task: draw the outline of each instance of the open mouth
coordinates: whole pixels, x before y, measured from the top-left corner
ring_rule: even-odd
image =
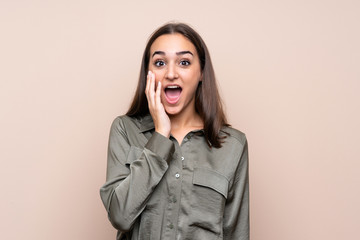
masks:
[[[167,86],[164,90],[166,98],[166,101],[167,99],[168,103],[173,104],[177,103],[180,98],[181,92],[182,92],[182,88],[180,86],[174,85],[169,85],[171,86]]]

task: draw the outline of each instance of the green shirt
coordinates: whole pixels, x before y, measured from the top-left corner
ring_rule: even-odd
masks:
[[[248,170],[248,152],[246,136],[241,132],[229,127],[225,127],[221,130],[231,135],[221,132],[226,138],[221,148],[209,148],[206,142],[203,130],[192,131],[187,134],[180,146],[174,137],[167,138],[154,131],[154,126],[151,115],[138,119],[122,116],[116,118],[111,127],[109,141],[106,182],[100,190],[100,194],[112,225],[118,230],[117,239],[182,240],[186,239],[205,240],[221,239],[234,240],[249,240],[249,193]]]

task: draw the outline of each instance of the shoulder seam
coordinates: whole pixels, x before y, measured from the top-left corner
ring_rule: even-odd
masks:
[[[246,134],[236,129],[229,127],[226,129],[227,128],[220,130],[223,131],[225,133],[229,133],[225,135],[227,135],[227,137],[231,137],[235,139],[240,143],[243,145],[246,143],[247,139]],[[243,138],[239,136],[236,135],[238,134],[233,134],[232,132],[234,131],[239,133],[239,135],[243,135]],[[226,130],[231,130],[229,131]]]

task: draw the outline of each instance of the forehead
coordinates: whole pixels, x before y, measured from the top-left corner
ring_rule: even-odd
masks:
[[[190,51],[194,54],[197,54],[196,49],[192,42],[185,37],[181,34],[177,33],[173,34],[168,34],[162,35],[155,40],[151,46],[150,50],[150,54],[151,54],[156,51],[162,51],[166,53],[164,54],[175,54],[176,52],[185,51]]]

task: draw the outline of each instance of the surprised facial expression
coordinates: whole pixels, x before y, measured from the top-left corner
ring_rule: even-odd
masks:
[[[201,70],[199,57],[195,47],[187,38],[180,34],[176,33],[174,34],[168,34],[158,37],[151,46],[150,51],[149,70],[155,73],[156,83],[160,81],[162,86],[161,93],[161,101],[164,106],[166,112],[170,115],[174,115],[186,113],[191,114],[195,109],[195,93],[199,83],[201,80]]]

